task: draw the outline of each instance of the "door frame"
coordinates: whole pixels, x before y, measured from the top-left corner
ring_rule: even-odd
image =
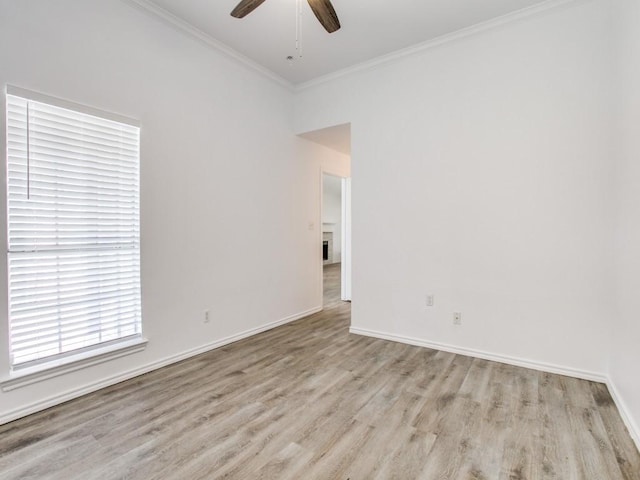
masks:
[[[351,178],[327,168],[321,166],[319,178],[320,187],[319,218],[319,240],[320,250],[319,258],[320,268],[319,267],[320,276],[319,287],[321,304],[324,308],[324,281],[323,268],[324,264],[322,255],[323,233],[323,229],[324,174],[330,175],[341,179],[341,281],[341,300],[346,301],[351,301],[351,203],[350,199],[351,187]]]

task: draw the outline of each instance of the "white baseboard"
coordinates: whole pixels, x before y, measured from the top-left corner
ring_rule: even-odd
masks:
[[[628,408],[611,379],[609,378],[606,383],[608,389],[614,401],[624,423],[630,435],[639,451],[640,451],[640,429],[629,412]]]
[[[350,332],[356,334],[417,346],[483,359],[536,370],[551,373],[602,383],[607,383],[608,378],[605,374],[580,370],[568,367],[503,355],[428,341],[421,339],[354,327],[350,327]]]
[[[284,318],[195,348],[159,360],[125,372],[47,398],[5,413],[0,416],[0,426],[23,417],[93,392],[101,389],[158,369],[163,367],[221,347],[297,320],[321,311],[323,307],[319,306]]]
[[[614,384],[608,376],[600,373],[592,372],[514,357],[497,354],[428,341],[420,339],[354,327],[350,327],[350,333],[376,338],[458,354],[536,370],[544,372],[557,374],[606,384],[623,421],[629,432],[636,446],[640,451],[640,428],[634,421],[626,405]]]

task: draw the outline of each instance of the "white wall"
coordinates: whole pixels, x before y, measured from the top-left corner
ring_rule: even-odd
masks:
[[[616,286],[618,305],[618,317],[608,326],[613,333],[613,343],[610,374],[613,385],[628,417],[628,421],[635,434],[636,442],[640,447],[640,383],[639,379],[640,353],[640,145],[640,3],[636,0],[613,0],[614,20],[613,25],[617,80],[613,90],[616,94],[617,115],[616,134],[614,138],[615,152],[619,160],[618,179],[618,213],[616,229],[617,279]]]
[[[339,263],[341,260],[342,212],[342,179],[333,175],[323,174],[323,205],[322,209],[323,221],[323,231],[333,233],[333,263]]]
[[[613,309],[611,241],[612,217],[608,84],[610,80],[608,1],[580,1],[456,40],[422,52],[302,90],[296,99],[295,128],[300,132],[352,122],[353,219],[353,298],[352,325],[356,331],[381,334],[418,342],[433,343],[557,367],[582,376],[600,378],[608,372],[609,324]],[[453,311],[463,312],[463,326],[452,326]],[[425,294],[435,293],[435,308],[425,308]]]
[[[316,144],[315,146],[322,155],[321,162],[322,172],[331,175],[343,178],[351,176],[351,171],[350,156],[339,152],[331,148]]]
[[[32,0],[0,2],[0,88],[10,84],[138,119],[142,123],[141,195],[143,324],[149,343],[146,351],[0,395],[0,422],[187,354],[228,338],[321,307],[319,254],[319,209],[321,164],[334,162],[332,151],[292,135],[290,92],[119,0]],[[6,275],[0,275],[0,311],[5,318],[0,323],[0,380],[8,377]],[[5,211],[4,177],[0,182],[0,211]],[[6,239],[5,216],[0,214],[0,238]],[[203,310],[211,311],[211,324],[203,324]],[[0,131],[5,131],[4,107],[0,116]],[[6,258],[0,255],[0,272],[6,268]],[[0,135],[0,151],[5,151],[5,137]]]
[[[354,276],[353,324],[356,328],[554,365],[583,375],[608,373],[638,433],[640,388],[637,380],[639,321],[640,170],[638,166],[639,84],[640,6],[633,0],[613,0],[617,71],[609,68],[609,1],[585,0],[473,35],[369,71],[361,72],[302,91],[296,99],[295,131],[302,132],[352,121]],[[135,118],[142,122],[142,268],[144,329],[150,345],[144,352],[0,395],[0,422],[266,325],[321,306],[320,231],[320,171],[350,177],[348,160],[328,149],[291,135],[291,93],[117,0],[27,0],[0,3],[0,87],[11,84]],[[611,115],[608,88],[613,77],[618,100],[615,151],[610,150]],[[0,380],[8,375],[7,321],[0,322]],[[451,312],[463,312],[463,326],[451,326]],[[436,294],[436,307],[424,308],[425,293]],[[211,309],[212,323],[202,324],[202,310]],[[382,247],[389,253],[382,261],[370,262]],[[5,211],[4,178],[1,178],[0,210]],[[0,312],[7,312],[5,293],[0,294]],[[621,160],[613,179],[613,153]],[[6,292],[6,276],[0,275],[0,292]],[[1,218],[0,236],[6,239],[6,222]],[[0,255],[0,270],[6,268],[6,259]]]

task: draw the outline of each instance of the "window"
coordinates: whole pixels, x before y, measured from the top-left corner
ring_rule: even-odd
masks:
[[[17,89],[9,88],[7,94],[7,161],[9,328],[11,364],[14,369],[24,368],[136,339],[141,337],[140,257],[139,224],[139,127],[114,120],[112,115],[88,113],[88,109],[49,99]]]

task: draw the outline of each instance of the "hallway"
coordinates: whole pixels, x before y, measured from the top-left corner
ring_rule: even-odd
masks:
[[[323,266],[323,275],[324,281],[323,292],[323,307],[327,308],[337,306],[343,303],[348,303],[341,301],[341,263],[335,263],[333,264],[328,264]]]

